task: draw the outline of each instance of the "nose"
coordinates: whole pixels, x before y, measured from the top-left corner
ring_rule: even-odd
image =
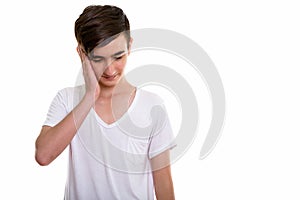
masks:
[[[115,73],[114,60],[111,59],[107,64],[107,66],[105,68],[104,74],[109,76],[114,74]]]

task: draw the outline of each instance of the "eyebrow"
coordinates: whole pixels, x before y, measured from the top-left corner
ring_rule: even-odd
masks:
[[[94,60],[96,58],[97,59],[101,59],[105,57],[98,55],[93,55],[91,56]],[[117,56],[122,54],[126,51],[123,50],[121,51],[120,51],[116,53],[115,53],[111,56]]]

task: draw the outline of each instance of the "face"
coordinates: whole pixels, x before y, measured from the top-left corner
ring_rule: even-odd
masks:
[[[90,53],[89,57],[96,76],[98,78],[100,86],[105,87],[112,87],[116,85],[120,81],[123,76],[124,70],[127,60],[127,58],[130,52],[131,40],[128,45],[128,42],[123,34],[120,34],[119,36],[106,45],[102,47],[97,47]],[[103,71],[104,68],[104,73]]]

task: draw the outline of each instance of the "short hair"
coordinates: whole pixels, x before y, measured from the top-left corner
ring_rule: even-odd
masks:
[[[82,13],[76,21],[75,24],[75,36],[77,41],[84,49],[84,53],[88,54],[96,47],[100,45],[103,46],[107,44],[114,39],[119,35],[124,32],[124,34],[129,44],[130,38],[130,25],[126,15],[125,14],[122,9],[115,6],[107,5],[102,6],[100,5],[92,5],[85,8]]]

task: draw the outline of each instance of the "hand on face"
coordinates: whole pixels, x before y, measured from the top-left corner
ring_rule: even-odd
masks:
[[[83,74],[85,83],[86,91],[86,95],[92,95],[94,96],[94,100],[95,102],[100,93],[100,86],[98,82],[98,80],[95,74],[94,70],[88,57],[83,51],[80,47],[77,47],[77,50],[81,59],[82,65]],[[102,74],[104,70],[105,69],[103,69]]]

